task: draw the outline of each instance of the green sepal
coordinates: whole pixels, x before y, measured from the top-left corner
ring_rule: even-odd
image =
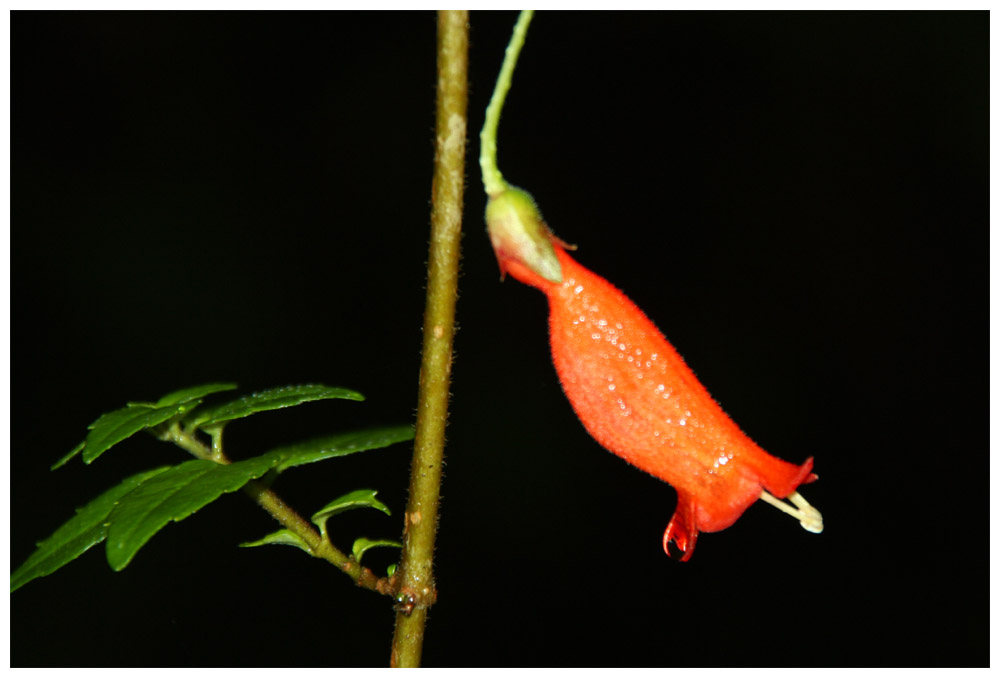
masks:
[[[352,547],[352,553],[356,561],[360,564],[363,554],[368,550],[375,547],[389,547],[402,548],[402,544],[396,541],[384,539],[380,540],[372,540],[362,537],[356,539]]]
[[[283,529],[267,535],[261,539],[253,542],[245,542],[238,545],[242,548],[256,547],[271,544],[282,545],[288,545],[297,547],[309,554],[314,555],[306,542],[299,536],[290,530]]]
[[[383,503],[376,499],[377,490],[361,489],[346,494],[332,501],[313,515],[311,519],[319,528],[324,539],[327,539],[326,523],[329,518],[338,513],[356,508],[369,507],[382,511],[387,515],[391,515],[390,509]]]
[[[502,272],[506,271],[507,262],[514,261],[547,280],[556,283],[562,282],[562,269],[553,245],[553,236],[544,221],[532,196],[524,190],[508,185],[504,191],[489,198],[486,211],[488,233]]]

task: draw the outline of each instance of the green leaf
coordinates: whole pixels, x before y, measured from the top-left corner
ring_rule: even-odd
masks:
[[[50,467],[50,470],[55,470],[64,465],[82,451],[86,443],[85,441],[81,441],[77,446]]]
[[[209,394],[236,388],[236,384],[228,383],[213,383],[179,390],[163,396],[157,403],[131,402],[123,408],[104,414],[89,426],[90,432],[85,440],[53,465],[50,469],[54,470],[64,465],[82,451],[84,462],[89,464],[113,446],[140,431],[162,423],[179,414],[192,409],[201,403],[200,399]]]
[[[171,521],[180,521],[225,493],[240,489],[250,480],[264,475],[273,466],[273,461],[265,456],[251,459],[223,466],[207,460],[194,460],[172,467],[141,484],[121,500],[109,517],[106,550],[108,563],[116,572],[128,565],[138,550],[158,531]]]
[[[162,423],[190,407],[187,403],[178,403],[164,407],[156,407],[148,405],[133,404],[121,409],[104,414],[89,426],[90,430],[82,450],[84,463],[90,464],[106,451],[118,443],[145,429]]]
[[[364,399],[362,395],[351,390],[320,385],[297,385],[270,389],[245,396],[229,403],[199,409],[188,421],[189,428],[203,428],[246,417],[259,412],[289,407],[312,401],[327,399],[346,399],[359,401]]]
[[[397,568],[397,563],[392,563],[394,564],[390,564],[387,568],[387,576],[391,577],[395,572]]]
[[[169,522],[181,520],[226,492],[236,491],[252,479],[260,477],[273,468],[280,471],[291,467],[388,445],[413,438],[412,427],[404,426],[368,430],[340,435],[276,450],[263,455],[228,465],[221,465],[205,460],[193,460],[177,466],[145,483],[123,499],[109,518],[107,553],[109,563],[114,570],[122,570],[146,542]]]
[[[107,518],[122,498],[126,496],[143,482],[164,472],[171,467],[163,467],[131,476],[115,487],[108,490],[78,510],[74,516],[47,539],[40,543],[28,560],[11,575],[11,592],[36,578],[51,574],[105,539],[107,534]]]
[[[395,443],[414,439],[414,430],[410,425],[378,428],[330,436],[276,449],[264,456],[274,455],[278,460],[276,470],[281,473],[289,468],[367,450],[386,447]]]
[[[363,554],[368,550],[375,547],[389,547],[402,548],[402,544],[393,540],[372,540],[362,537],[356,539],[352,547],[352,553],[356,561],[360,564]]]
[[[311,519],[320,529],[322,536],[326,538],[326,522],[332,515],[356,508],[369,507],[382,511],[387,515],[391,515],[389,508],[376,498],[377,490],[361,489],[346,494],[334,500],[313,515]]]
[[[304,540],[292,531],[287,529],[283,529],[265,536],[259,540],[252,542],[245,542],[238,545],[243,548],[256,547],[271,544],[288,545],[295,546],[312,555],[312,551]]]
[[[123,569],[146,542],[169,522],[181,520],[226,492],[236,491],[252,479],[260,477],[272,469],[283,470],[290,467],[387,445],[414,437],[412,427],[406,426],[368,430],[340,435],[309,443],[279,449],[257,457],[227,465],[221,465],[205,460],[193,460],[177,466],[141,485],[121,501],[109,519],[107,551],[108,562],[115,571]]]
[[[228,465],[221,465],[205,460],[194,460],[172,467],[164,467],[130,477],[90,503],[39,546],[38,550],[11,576],[11,591],[36,578],[52,573],[96,544],[107,539],[107,559],[112,568],[118,571],[127,566],[138,550],[159,530],[171,521],[181,520],[225,493],[240,489],[251,479],[260,477],[272,469],[280,470],[366,450],[384,447],[414,438],[413,429],[409,425],[365,430],[332,436],[274,450],[264,455]],[[92,434],[100,434],[94,448],[125,439],[123,432],[136,426],[136,417],[143,426],[148,426],[167,410],[178,413],[195,401],[189,400],[161,407],[147,404],[130,406],[104,416],[93,425]],[[357,505],[369,505],[388,512],[387,506],[375,500],[373,490],[370,503],[359,498]],[[89,440],[83,444],[86,458]],[[187,395],[197,395],[192,388]],[[218,384],[199,388],[214,388]]]
[[[203,385],[191,387],[175,391],[162,397],[154,406],[161,407],[172,405],[193,400],[199,400],[208,395],[219,392],[237,389],[237,384],[233,383],[212,383]]]

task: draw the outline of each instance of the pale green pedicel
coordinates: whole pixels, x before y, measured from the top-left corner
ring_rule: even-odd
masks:
[[[487,108],[485,122],[480,137],[481,144],[480,163],[484,185],[487,194],[492,197],[498,195],[509,187],[497,166],[496,157],[496,137],[500,116],[507,93],[510,88],[513,71],[522,48],[527,30],[533,16],[534,10],[522,10],[515,26],[514,31],[505,53],[505,58],[490,103]]]

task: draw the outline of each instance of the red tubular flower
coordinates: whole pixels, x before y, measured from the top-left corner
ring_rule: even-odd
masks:
[[[797,486],[814,481],[811,457],[799,467],[771,456],[746,436],[713,399],[663,334],[632,301],[607,281],[574,261],[543,223],[529,195],[515,188],[491,198],[486,217],[501,271],[546,293],[550,310],[549,326],[552,356],[562,387],[584,427],[602,446],[641,469],[671,484],[678,493],[678,507],[663,536],[663,549],[671,555],[671,541],[682,554],[682,562],[691,557],[699,531],[714,532],[730,526],[755,501],[760,498],[797,517],[808,531],[822,531],[822,516],[796,492]],[[795,508],[775,498],[787,498]]]

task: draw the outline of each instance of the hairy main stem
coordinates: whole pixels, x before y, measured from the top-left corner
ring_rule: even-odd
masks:
[[[438,11],[436,137],[434,174],[432,188],[431,234],[415,441],[407,508],[404,520],[404,545],[399,573],[396,622],[390,664],[395,667],[415,667],[420,665],[427,608],[434,602],[436,592],[432,569],[448,407],[460,247],[467,118],[468,11]]]

